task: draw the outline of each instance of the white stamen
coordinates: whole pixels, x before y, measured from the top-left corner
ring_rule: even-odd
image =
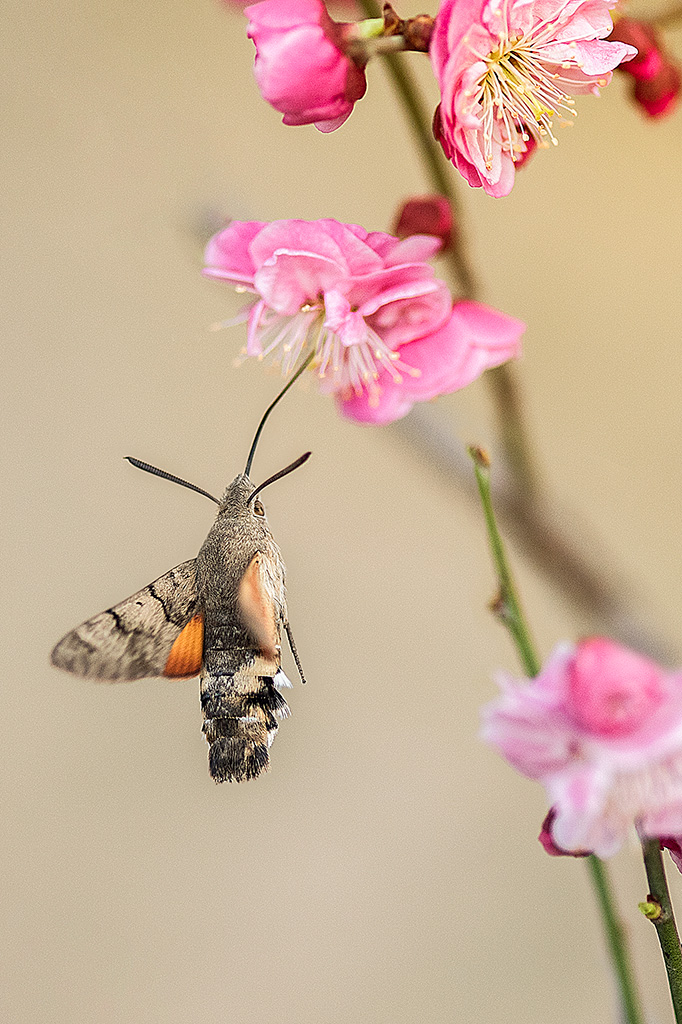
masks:
[[[563,121],[566,113],[575,117],[574,102],[560,86],[573,84],[571,80],[549,70],[543,61],[542,48],[551,36],[554,27],[547,23],[535,27],[532,34],[510,36],[506,15],[507,0],[503,1],[498,13],[501,26],[496,29],[500,44],[486,56],[472,52],[479,59],[485,61],[486,69],[478,81],[475,96],[480,106],[481,149],[486,168],[492,170],[496,148],[510,154],[514,162],[522,157],[532,136],[539,146],[558,145],[553,130],[553,117],[557,116]],[[570,60],[560,65],[566,69],[578,66]]]

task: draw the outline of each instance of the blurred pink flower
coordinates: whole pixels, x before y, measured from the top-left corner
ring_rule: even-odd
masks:
[[[284,115],[283,122],[288,125],[314,124],[322,132],[334,131],[349,117],[355,102],[365,94],[366,83],[364,70],[346,56],[343,49],[344,25],[331,19],[322,0],[265,0],[260,3],[246,7],[244,12],[249,19],[248,34],[256,46],[255,75],[258,86],[265,100]]]
[[[437,15],[430,46],[431,61],[441,90],[441,102],[434,117],[434,132],[448,157],[472,187],[483,187],[487,193],[498,198],[509,194],[514,182],[515,168],[532,138],[541,147],[555,142],[552,117],[574,112],[571,94],[595,92],[610,81],[612,68],[635,55],[636,49],[624,43],[603,41],[613,28],[608,9],[616,5],[614,0],[444,0]]]
[[[246,354],[281,361],[283,374],[292,371],[302,356],[312,350],[315,354],[311,368],[320,380],[322,391],[335,394],[345,416],[368,422],[387,422],[405,414],[414,402],[462,387],[486,369],[518,353],[522,323],[474,303],[458,303],[453,310],[451,294],[426,261],[440,247],[440,239],[418,234],[402,241],[387,234],[329,220],[314,221],[287,220],[269,223],[234,221],[211,239],[207,248],[205,273],[258,296],[242,316],[249,321]]]
[[[616,853],[635,824],[642,836],[682,838],[682,672],[666,672],[644,657],[603,638],[591,638],[573,647],[559,646],[536,678],[519,684],[507,677],[501,678],[502,696],[484,709],[483,735],[520,772],[543,783],[553,812],[544,824],[540,839],[548,852],[581,854],[588,850],[604,858]]]

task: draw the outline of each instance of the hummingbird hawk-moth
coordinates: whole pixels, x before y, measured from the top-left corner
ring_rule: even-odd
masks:
[[[277,732],[279,721],[291,713],[280,689],[291,685],[281,668],[281,636],[285,630],[299,672],[304,679],[289,623],[285,592],[285,566],[257,494],[270,483],[297,468],[310,456],[309,452],[256,488],[248,476],[260,431],[273,403],[263,417],[249,454],[246,469],[233,480],[220,500],[194,485],[132,458],[131,464],[202,493],[218,504],[217,518],[196,558],[183,562],[132,596],[82,623],[59,640],[51,654],[52,665],[79,676],[102,681],[124,681],[147,677],[189,678],[199,674],[204,736],[209,744],[209,771],[215,782],[252,780],[269,766],[269,748]]]

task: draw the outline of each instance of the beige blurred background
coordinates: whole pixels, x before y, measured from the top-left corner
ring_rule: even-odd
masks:
[[[2,819],[1,1020],[15,1024],[254,1022],[409,1024],[612,1022],[616,1015],[599,923],[583,863],[546,858],[535,838],[546,807],[541,788],[519,777],[477,739],[480,705],[494,696],[493,671],[518,666],[507,638],[485,609],[494,586],[480,516],[396,431],[346,424],[313,388],[298,389],[271,419],[253,471],[261,479],[312,446],[311,463],[267,492],[269,518],[287,560],[291,617],[309,684],[291,691],[292,717],[279,731],[270,774],[250,784],[217,787],[208,779],[197,682],[95,686],[51,670],[48,650],[66,630],[196,553],[214,516],[205,499],[134,471],[121,457],[134,454],[217,492],[241,469],[256,422],[279,384],[258,365],[232,366],[244,328],[211,334],[206,327],[239,308],[230,290],[200,277],[201,239],[217,218],[334,217],[382,230],[391,225],[397,200],[426,190],[421,169],[381,66],[369,68],[369,91],[343,129],[331,135],[284,127],[256,91],[243,19],[210,0],[15,3],[3,33],[4,381],[2,628],[5,636],[0,739]],[[681,444],[682,114],[656,125],[643,121],[616,80],[600,99],[581,99],[577,126],[521,173],[512,196],[500,202],[461,186],[472,247],[490,302],[529,323],[520,372],[547,481],[611,547],[632,584],[640,612],[682,655]],[[647,890],[634,846],[612,863],[652,1022],[672,1020],[654,931],[635,909]],[[599,625],[570,609],[524,558],[516,557],[525,600],[541,649]],[[460,438],[497,448],[484,381],[434,407]],[[412,56],[435,103],[428,62]]]

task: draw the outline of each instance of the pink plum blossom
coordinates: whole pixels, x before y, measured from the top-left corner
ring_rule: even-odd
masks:
[[[601,857],[614,855],[635,825],[641,836],[662,838],[679,851],[682,834],[682,672],[666,672],[647,658],[598,636],[581,642],[576,647],[559,646],[535,679],[519,683],[505,676],[500,681],[502,695],[484,710],[483,736],[521,773],[544,784],[552,810],[544,825],[539,839],[550,854],[592,852]]]
[[[317,376],[323,391],[334,395],[344,416],[365,422],[384,423],[405,415],[414,403],[462,387],[490,368],[518,354],[523,323],[472,301],[453,304],[448,288],[426,261],[440,247],[440,239],[421,234],[404,239],[331,220],[284,220],[270,223],[234,221],[211,239],[207,247],[205,275],[230,282],[238,291],[254,293],[255,298],[242,315],[248,322],[246,355],[279,360],[286,375],[312,351],[311,369]]]
[[[610,81],[613,68],[637,53],[628,43],[604,41],[613,28],[609,11],[617,0],[443,0],[436,19],[430,45],[431,60],[441,91],[441,101],[434,118],[434,132],[448,157],[472,187],[483,187],[487,193],[498,198],[508,194],[513,186],[516,167],[532,139],[541,147],[555,142],[552,117],[573,114],[572,94],[594,92]]]
[[[249,19],[248,34],[256,46],[255,75],[258,86],[265,100],[284,115],[283,122],[288,125],[314,124],[321,132],[332,132],[349,117],[355,102],[365,94],[366,83],[364,70],[345,54],[343,44],[346,26],[331,19],[322,0],[265,0],[260,3],[246,7],[245,12]]]

